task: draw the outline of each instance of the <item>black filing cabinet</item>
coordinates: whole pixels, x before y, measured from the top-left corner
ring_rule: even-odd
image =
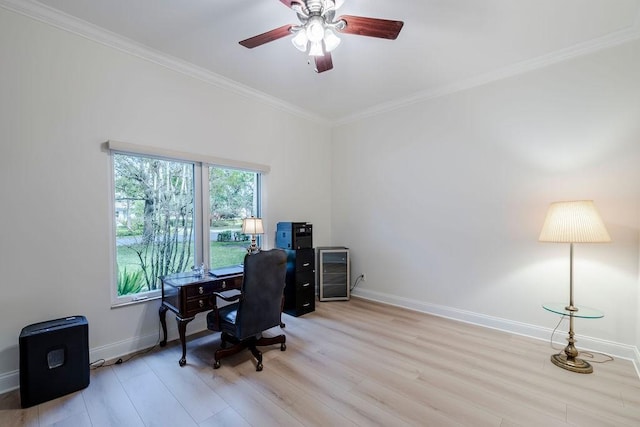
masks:
[[[286,250],[288,256],[287,263],[287,267],[286,282],[284,294],[285,298],[284,312],[297,317],[315,310],[315,282],[314,251],[313,247],[295,250]]]
[[[315,252],[312,246],[311,224],[303,223],[289,223],[278,223],[276,246],[287,251],[287,266],[286,281],[284,293],[285,300],[284,305],[284,312],[297,317],[315,311]]]

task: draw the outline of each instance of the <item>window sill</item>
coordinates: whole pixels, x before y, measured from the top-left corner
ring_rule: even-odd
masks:
[[[129,306],[156,300],[161,299],[161,294],[158,292],[157,294],[140,296],[134,297],[122,298],[111,303],[111,309],[114,309],[122,307]]]

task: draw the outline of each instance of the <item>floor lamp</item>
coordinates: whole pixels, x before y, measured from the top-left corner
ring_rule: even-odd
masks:
[[[574,243],[604,243],[612,240],[592,200],[581,200],[579,201],[565,201],[552,203],[548,210],[542,230],[539,237],[540,242],[570,243],[569,304],[564,308],[569,314],[570,322],[568,344],[562,353],[552,355],[551,360],[555,365],[574,372],[589,373],[593,370],[589,363],[577,357],[578,353],[575,344],[573,325],[574,314],[578,312],[578,307],[574,305],[573,292],[573,253]]]

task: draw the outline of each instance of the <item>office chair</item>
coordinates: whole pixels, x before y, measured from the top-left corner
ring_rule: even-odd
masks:
[[[213,310],[207,314],[207,326],[209,330],[221,332],[221,347],[215,351],[214,369],[220,368],[220,359],[237,353],[244,349],[248,348],[257,360],[256,372],[263,369],[262,354],[256,347],[281,343],[280,350],[286,351],[286,336],[282,334],[274,337],[266,337],[262,336],[263,331],[281,325],[281,314],[285,282],[287,257],[286,252],[280,249],[274,249],[245,255],[244,262],[244,276],[240,293],[232,296],[226,296],[216,292],[213,296]],[[222,307],[218,307],[218,298],[232,303]],[[227,348],[228,342],[234,345]]]

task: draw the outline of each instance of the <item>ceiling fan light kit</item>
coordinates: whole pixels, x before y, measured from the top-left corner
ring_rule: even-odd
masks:
[[[239,42],[243,47],[252,48],[293,34],[294,36],[291,40],[295,48],[313,57],[316,65],[315,71],[319,73],[333,69],[331,53],[342,41],[334,32],[389,39],[396,39],[404,23],[400,21],[345,15],[335,18],[335,11],[343,4],[344,0],[279,0],[296,13],[301,25],[286,25]]]

